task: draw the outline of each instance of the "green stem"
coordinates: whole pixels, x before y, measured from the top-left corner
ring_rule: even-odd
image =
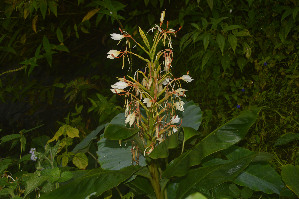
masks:
[[[158,166],[155,161],[154,159],[148,167],[149,171],[151,176],[150,181],[154,190],[156,197],[156,199],[165,199],[165,197],[164,193],[161,188],[160,181],[160,173],[158,167]]]

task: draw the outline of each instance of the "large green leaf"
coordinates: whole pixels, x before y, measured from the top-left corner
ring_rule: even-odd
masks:
[[[108,124],[105,129],[104,132],[104,137],[111,140],[121,140],[126,139],[132,136],[138,132],[140,130],[136,128],[128,128],[121,124]]]
[[[198,106],[192,101],[190,101],[184,104],[184,109],[182,121],[182,125],[180,126],[186,127],[190,127],[196,130],[198,130],[202,120],[202,112],[199,106]]]
[[[238,160],[225,164],[212,166],[202,167],[197,169],[193,169],[189,170],[187,174],[180,182],[177,191],[177,199],[184,198],[192,188],[196,187],[209,190],[227,181],[231,181],[237,176],[249,165],[251,161],[255,158],[256,154],[253,154]]]
[[[135,192],[139,194],[144,194],[149,197],[151,198],[155,198],[155,194],[151,184],[150,181],[146,178],[140,176],[136,176],[135,179],[125,184],[131,189]]]
[[[283,180],[288,188],[294,192],[297,196],[298,198],[299,196],[299,165],[294,166],[292,165],[284,165],[282,168],[281,175]]]
[[[136,171],[141,168],[138,166],[131,166],[123,169],[119,171],[110,171],[106,170],[98,169],[89,170],[84,176],[76,179],[68,184],[40,197],[42,199],[64,199],[68,198],[75,199],[80,199],[85,198],[91,195],[96,195],[96,196],[100,195],[106,191],[111,189],[117,186],[124,181],[132,176]]]
[[[266,162],[253,163],[255,164],[251,164],[238,176],[234,182],[239,185],[244,186],[256,191],[261,191],[268,194],[274,194],[272,193],[280,194],[284,188],[284,185],[279,174]],[[237,160],[247,155],[253,154],[254,152],[244,148],[232,146],[224,152],[226,156],[229,160]],[[271,155],[263,153],[257,157],[258,161],[267,161],[271,160]]]
[[[103,124],[99,126],[93,131],[84,138],[80,143],[76,145],[72,152],[75,153],[76,153],[87,148],[92,140],[95,139],[96,139],[96,137],[104,128],[106,124]]]
[[[272,193],[280,194],[284,187],[284,185],[279,174],[268,164],[262,163],[256,163],[251,165],[244,171],[238,176],[234,182],[239,185],[248,187],[249,188],[256,191],[261,191],[268,194],[274,194]]]
[[[169,154],[169,149],[173,149],[177,147],[178,145],[178,133],[175,133],[165,139],[162,143],[158,144],[154,149],[149,155],[150,158],[154,159],[163,158],[167,158]]]
[[[115,170],[119,170],[125,167],[132,165],[132,153],[131,151],[132,147],[130,142],[125,142],[123,141],[120,146],[120,144],[118,141],[105,139],[106,138],[102,138],[98,143],[98,149],[97,153],[98,155],[98,159],[103,169]],[[145,159],[141,154],[139,157],[139,165],[144,166],[145,166]]]
[[[195,145],[193,149],[186,152],[181,155],[177,158],[172,161],[167,167],[163,174],[164,177],[181,176],[185,175],[190,167],[197,165],[201,163],[202,159],[216,152],[227,148],[233,145],[243,139],[247,133],[249,129],[256,120],[257,117],[260,110],[260,108],[255,108],[255,109],[242,112],[242,113],[214,131],[197,144]]]

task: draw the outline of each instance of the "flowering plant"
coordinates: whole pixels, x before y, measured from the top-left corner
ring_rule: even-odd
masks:
[[[126,39],[127,47],[132,42],[141,48],[148,57],[142,56],[133,52],[126,47],[125,50],[110,50],[107,55],[108,59],[124,58],[130,54],[144,61],[146,66],[144,70],[137,70],[133,76],[120,77],[116,83],[111,86],[111,92],[125,97],[125,113],[120,113],[107,125],[103,124],[97,128],[97,133],[105,126],[104,134],[98,142],[98,158],[101,168],[86,172],[84,176],[75,180],[66,186],[54,191],[43,198],[69,198],[74,197],[71,193],[75,191],[77,198],[88,198],[94,195],[98,196],[115,186],[122,199],[121,191],[116,187],[122,183],[131,188],[133,194],[145,195],[150,198],[165,199],[184,198],[200,189],[206,192],[225,182],[233,181],[259,154],[237,148],[236,153],[241,150],[242,155],[238,154],[236,159],[216,161],[207,162],[205,158],[215,153],[219,153],[232,146],[244,138],[248,130],[255,121],[260,110],[256,108],[246,111],[215,130],[204,138],[200,138],[198,130],[202,119],[202,113],[199,107],[192,101],[188,102],[184,99],[187,90],[182,87],[182,83],[194,81],[188,73],[178,78],[174,77],[171,72],[173,57],[171,37],[176,35],[176,31],[167,27],[163,29],[163,23],[166,12],[161,12],[160,25],[156,25],[147,33],[154,32],[153,40],[149,41],[143,30],[139,27],[139,32],[144,44],[139,43],[128,33],[121,29],[121,34],[115,33],[111,34],[112,39],[120,41]],[[83,140],[82,145],[89,141]],[[227,155],[225,151],[221,156]],[[93,132],[91,136],[87,139],[92,139]],[[263,160],[260,156],[257,160]],[[233,155],[229,154],[228,159]]]
[[[113,50],[109,50],[107,58],[111,59],[124,57],[128,54],[134,55],[146,62],[146,67],[144,71],[138,70],[133,77],[128,76],[122,78],[118,78],[119,81],[112,85],[111,91],[119,95],[123,95],[126,97],[125,110],[125,123],[131,127],[135,127],[139,129],[138,134],[141,138],[145,146],[144,154],[150,154],[156,145],[164,141],[166,137],[178,131],[182,121],[177,112],[184,112],[184,102],[181,97],[186,97],[185,93],[187,90],[181,87],[181,81],[188,82],[194,80],[187,74],[179,78],[173,77],[171,70],[173,58],[173,53],[171,37],[176,35],[177,30],[169,29],[167,24],[166,30],[162,28],[165,12],[161,14],[160,26],[157,25],[149,31],[154,32],[154,38],[151,45],[143,30],[139,27],[139,32],[145,45],[145,47],[139,43],[130,35],[124,31],[120,30],[122,34],[111,33],[112,40],[121,40],[127,37],[127,44],[130,44],[131,40],[141,48],[148,56],[148,59],[130,51],[127,49],[123,51]],[[164,49],[157,48],[161,42]]]

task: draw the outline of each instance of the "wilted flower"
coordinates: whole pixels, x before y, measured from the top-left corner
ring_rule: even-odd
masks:
[[[172,79],[171,78],[167,78],[161,83],[165,86],[170,83]]]
[[[147,104],[147,107],[151,107],[152,103],[152,101],[148,98],[144,98],[143,103]]]
[[[124,90],[120,89],[110,89],[112,92],[117,94],[118,93],[126,92]]]
[[[161,14],[161,16],[160,20],[161,24],[163,23],[165,16],[165,12],[164,10]]]
[[[176,109],[180,111],[184,111],[184,107],[183,107],[185,103],[182,101],[177,101],[179,102],[175,102],[174,105]]]
[[[179,123],[180,121],[180,117],[179,119],[178,115],[174,115],[176,116],[173,116],[171,120],[171,124]]]
[[[184,96],[185,98],[185,93],[184,95],[185,91],[186,91],[188,90],[181,88],[177,88],[179,89],[175,90],[175,93],[180,96]]]
[[[112,39],[115,40],[120,40],[125,37],[124,36],[124,35],[119,34],[115,33],[111,34],[110,34]]]
[[[126,82],[125,82],[121,80],[120,81],[116,83],[111,86],[113,89],[124,89],[129,86],[128,85]]]
[[[183,80],[189,83],[190,82],[194,80],[188,75],[184,75],[180,78]]]
[[[127,124],[128,122],[131,127],[135,120],[135,113],[132,113],[130,114],[126,117],[125,123]]]
[[[120,51],[115,50],[111,50],[106,54],[108,54],[107,58],[112,59],[116,58],[120,53]]]

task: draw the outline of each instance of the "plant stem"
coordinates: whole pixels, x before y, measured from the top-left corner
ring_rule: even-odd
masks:
[[[165,199],[164,194],[161,189],[160,180],[160,175],[158,167],[158,165],[157,165],[155,160],[153,160],[148,167],[151,177],[150,180],[153,188],[156,195],[156,198],[159,199]]]

